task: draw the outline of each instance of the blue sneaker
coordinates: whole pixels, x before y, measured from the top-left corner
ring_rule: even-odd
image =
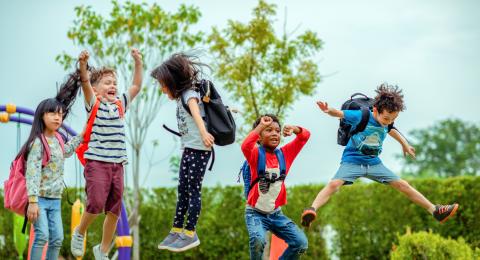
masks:
[[[198,238],[197,234],[195,233],[193,237],[191,237],[183,233],[180,233],[176,241],[166,247],[166,249],[167,249],[174,252],[182,252],[195,247],[199,245],[200,244],[200,240]]]
[[[158,245],[158,249],[167,249],[169,245],[176,241],[180,234],[181,233],[174,232],[170,232],[164,240]]]

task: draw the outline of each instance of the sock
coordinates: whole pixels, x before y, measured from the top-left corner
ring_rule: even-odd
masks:
[[[181,228],[179,228],[173,227],[170,232],[175,233],[182,233],[183,229]]]
[[[192,237],[194,236],[195,232],[196,231],[185,230],[184,232],[187,236]]]

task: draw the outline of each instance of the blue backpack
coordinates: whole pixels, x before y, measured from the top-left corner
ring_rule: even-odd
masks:
[[[240,182],[240,176],[241,174],[243,179],[244,185],[244,189],[245,199],[248,199],[248,195],[252,187],[258,182],[262,179],[270,183],[273,183],[277,181],[284,181],[286,176],[286,164],[285,159],[283,153],[280,149],[275,149],[274,151],[276,155],[277,159],[279,163],[280,172],[280,176],[273,176],[271,178],[265,174],[266,164],[266,152],[264,146],[258,146],[258,157],[257,170],[258,176],[255,180],[251,181],[251,171],[249,166],[248,161],[245,160],[242,166],[238,175],[238,182]]]

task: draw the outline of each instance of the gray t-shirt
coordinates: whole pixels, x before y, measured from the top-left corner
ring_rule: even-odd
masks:
[[[210,151],[212,149],[206,147],[203,143],[199,130],[193,118],[183,106],[182,102],[180,98],[184,100],[186,105],[188,106],[188,101],[192,98],[197,99],[199,105],[200,115],[205,118],[204,106],[199,93],[193,90],[187,90],[182,93],[181,97],[177,98],[177,110],[176,112],[178,128],[181,135],[181,145],[182,151],[185,147],[200,150]]]

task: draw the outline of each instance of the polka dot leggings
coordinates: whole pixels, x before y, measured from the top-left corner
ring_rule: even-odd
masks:
[[[178,228],[183,228],[186,214],[188,211],[188,215],[185,227],[185,230],[194,231],[201,211],[201,191],[202,183],[209,159],[211,155],[211,151],[205,151],[188,148],[185,148],[181,159],[179,173],[179,180],[176,210],[173,227]]]

